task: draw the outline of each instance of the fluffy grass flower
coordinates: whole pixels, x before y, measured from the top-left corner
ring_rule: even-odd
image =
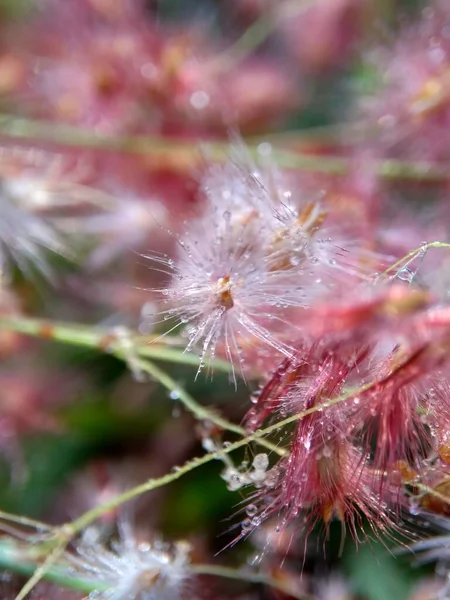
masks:
[[[251,507],[255,506],[255,516],[250,525],[246,526],[245,534],[253,531],[264,518],[273,517],[278,519],[279,527],[285,527],[294,522],[302,524],[306,537],[318,522],[322,522],[327,530],[332,519],[336,518],[341,522],[344,532],[347,526],[356,541],[363,517],[367,519],[373,530],[386,530],[393,525],[387,506],[371,485],[372,473],[366,459],[352,437],[348,424],[349,406],[334,405],[324,409],[319,407],[329,399],[338,396],[355,373],[362,369],[369,353],[369,348],[351,349],[343,344],[326,344],[324,340],[298,352],[297,362],[285,366],[268,381],[268,389],[261,393],[263,417],[270,409],[268,402],[272,402],[271,411],[292,414],[317,409],[299,420],[290,436],[289,454],[274,467],[277,476],[270,490],[257,491],[251,498]],[[259,426],[259,420],[255,422],[259,401],[251,412],[250,425]]]
[[[12,194],[5,182],[0,181],[0,199],[1,203],[0,224],[0,272],[2,276],[8,275],[11,263],[15,264],[24,274],[31,274],[37,270],[47,278],[51,278],[52,272],[48,259],[49,253],[67,255],[67,248],[58,232],[50,223],[28,211],[21,206],[20,199]]]
[[[293,311],[307,309],[319,298],[324,298],[353,281],[356,285],[366,278],[361,249],[353,242],[348,250],[330,236],[324,226],[326,212],[318,198],[295,198],[292,190],[278,173],[269,169],[262,170],[243,160],[212,168],[206,175],[202,184],[206,207],[203,215],[185,224],[185,229],[178,239],[178,253],[174,258],[154,254],[149,257],[173,278],[170,284],[159,292],[167,305],[163,318],[175,320],[174,329],[185,323],[188,338],[187,351],[200,347],[200,371],[218,349],[227,356],[231,364],[244,370],[244,347],[256,346],[269,348],[286,356],[292,356],[291,342],[299,336],[294,324]]]
[[[86,539],[77,546],[77,555],[68,557],[77,576],[91,580],[98,585],[98,589],[91,594],[92,599],[101,600],[174,600],[181,598],[189,577],[189,545],[181,541],[173,546],[159,541],[148,543],[139,542],[133,534],[129,524],[121,522],[119,539],[106,546],[99,541]]]

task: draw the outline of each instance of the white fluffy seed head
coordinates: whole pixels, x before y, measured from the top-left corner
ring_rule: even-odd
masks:
[[[171,284],[159,292],[165,304],[164,319],[175,319],[174,329],[185,323],[188,339],[187,350],[200,349],[200,370],[213,358],[219,346],[232,364],[242,368],[243,348],[252,345],[267,346],[287,356],[291,355],[290,342],[298,336],[290,314],[293,310],[307,308],[318,298],[332,291],[343,272],[357,273],[356,262],[349,261],[344,248],[323,231],[325,213],[319,200],[295,199],[293,193],[283,182],[280,174],[272,170],[262,171],[251,165],[239,165],[231,162],[223,166],[214,166],[206,175],[202,185],[208,206],[202,216],[186,224],[184,233],[178,238],[178,254],[173,258],[155,255],[149,257],[173,276]]]
[[[189,561],[190,546],[185,542],[179,542],[173,545],[167,544],[157,540],[150,543],[138,542],[134,537],[129,526],[122,523],[120,538],[107,546],[96,540],[83,540],[77,548],[77,555],[68,557],[77,576],[90,580],[99,587],[88,596],[92,600],[176,600],[181,597],[190,578]]]
[[[9,274],[10,263],[15,264],[23,273],[28,274],[34,270],[41,272],[46,277],[51,278],[52,272],[47,259],[47,251],[63,255],[67,254],[67,250],[58,232],[50,223],[23,208],[20,203],[20,198],[13,196],[6,182],[0,180],[0,275],[4,277]]]

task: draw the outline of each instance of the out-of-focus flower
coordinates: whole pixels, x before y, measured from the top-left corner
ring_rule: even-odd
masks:
[[[379,151],[388,156],[404,159],[431,161],[444,161],[450,159],[450,148],[447,136],[441,134],[450,126],[450,37],[447,32],[450,25],[449,4],[445,1],[437,0],[422,10],[422,18],[419,23],[402,29],[396,36],[396,41],[391,49],[379,48],[373,52],[373,60],[380,78],[381,90],[363,100],[362,115],[367,122],[378,127],[379,135]]]
[[[9,276],[11,261],[20,268],[23,273],[31,275],[34,267],[51,280],[52,270],[49,264],[47,251],[63,255],[67,254],[67,247],[56,230],[47,222],[21,209],[3,186],[0,190],[2,209],[0,217],[0,271],[3,279]]]
[[[77,5],[73,2],[50,2],[47,10],[18,29],[14,39],[6,40],[4,46],[4,99],[17,110],[45,119],[92,127],[104,133],[138,133],[184,132],[197,133],[200,129],[210,134],[234,126],[246,130],[256,130],[282,119],[302,101],[298,84],[282,63],[273,57],[253,58],[245,61],[228,58],[226,47],[229,42],[212,43],[211,38],[196,28],[162,26],[142,3],[118,3],[114,9],[109,2],[82,1]]]
[[[363,31],[365,11],[368,3],[363,0],[318,0],[311,2],[304,0],[304,10],[297,9],[295,15],[296,3],[292,3],[292,18],[280,19],[280,28],[285,36],[290,51],[300,63],[299,68],[307,72],[319,72],[345,64]],[[284,0],[288,10],[290,0]]]

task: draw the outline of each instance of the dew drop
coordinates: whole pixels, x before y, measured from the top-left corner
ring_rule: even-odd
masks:
[[[258,153],[262,156],[270,156],[272,152],[272,147],[270,143],[266,142],[263,142],[259,144],[257,149]],[[255,176],[258,177],[258,173],[256,173]]]
[[[197,110],[202,110],[206,108],[210,102],[210,97],[205,91],[201,90],[197,90],[191,95],[190,100],[191,105]]]
[[[252,526],[252,521],[249,519],[244,519],[241,524],[241,525],[243,532],[248,531]]]
[[[332,455],[332,449],[328,446],[324,446],[322,453],[323,457],[328,458],[330,458]]]
[[[412,498],[411,498],[409,502],[409,510],[410,514],[414,515],[414,516],[419,514],[420,512],[420,507],[416,499]]]
[[[408,267],[404,267],[404,268],[399,271],[398,270],[397,277],[401,280],[410,283],[412,282],[414,278],[414,274]]]
[[[263,556],[261,555],[263,554],[257,554],[253,556],[249,561],[250,566],[258,566],[261,562]]]
[[[267,454],[263,453],[262,453],[260,454],[259,454],[254,457],[252,465],[254,469],[260,471],[266,471],[269,465],[269,460]]]

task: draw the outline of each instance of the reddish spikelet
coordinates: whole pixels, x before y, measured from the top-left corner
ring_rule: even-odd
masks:
[[[326,345],[323,340],[299,355],[295,363],[284,362],[263,390],[257,405],[250,414],[250,423],[256,427],[268,413],[275,411],[292,414],[311,411],[299,420],[292,435],[289,455],[281,460],[274,469],[268,483],[270,490],[264,489],[253,496],[250,512],[256,513],[254,505],[260,510],[250,524],[245,523],[244,533],[251,531],[265,518],[277,515],[284,526],[302,516],[306,535],[310,533],[317,522],[322,521],[327,529],[333,517],[339,519],[344,529],[348,526],[353,537],[358,540],[358,527],[363,516],[367,518],[373,530],[386,528],[392,524],[385,506],[371,487],[372,473],[363,454],[354,444],[348,424],[349,408],[345,405],[332,405],[327,408],[319,407],[328,400],[340,395],[346,385],[359,370],[364,370],[369,351],[367,347],[354,350],[349,345],[333,343]]]
[[[391,285],[363,287],[355,290],[351,297],[346,296],[333,302],[318,302],[309,308],[308,312],[298,316],[303,330],[315,338],[332,334],[341,336],[347,333],[355,340],[357,338],[363,340],[370,336],[373,342],[376,338],[376,332],[383,334],[388,327],[391,333],[393,329],[403,331],[406,323],[410,322],[411,315],[420,314],[423,321],[422,309],[428,306],[432,298],[428,292],[399,284]],[[436,320],[444,317],[435,314]]]
[[[351,418],[355,425],[355,429],[362,433],[366,441],[366,453],[372,456],[371,460],[379,481],[380,491],[385,487],[387,477],[398,474],[399,465],[403,465],[401,471],[420,471],[424,460],[436,443],[435,432],[438,421],[448,424],[450,420],[450,404],[442,386],[438,370],[445,361],[445,353],[428,343],[421,344],[408,352],[397,349],[388,357],[380,368],[381,376],[376,385],[352,399],[356,407]],[[376,439],[376,447],[372,454],[369,447]]]

